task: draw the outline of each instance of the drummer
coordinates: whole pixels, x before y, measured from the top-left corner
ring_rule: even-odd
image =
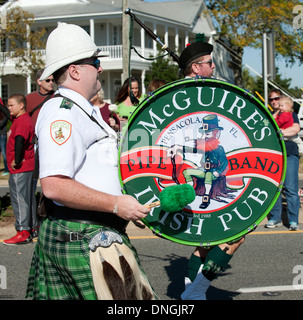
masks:
[[[44,80],[53,75],[56,83],[59,87],[54,98],[50,99],[43,107],[37,120],[36,129],[39,142],[40,173],[41,185],[44,196],[48,198],[46,209],[47,217],[43,220],[32,261],[28,283],[27,296],[39,300],[90,300],[129,299],[143,299],[153,298],[154,294],[141,267],[138,257],[125,232],[128,221],[146,217],[150,210],[143,206],[133,197],[122,194],[118,177],[116,133],[102,118],[98,107],[92,106],[89,101],[101,88],[99,76],[103,70],[98,58],[103,55],[86,31],[77,25],[62,23],[49,35],[46,46],[46,66],[40,80]],[[129,281],[124,281],[126,275]]]
[[[185,278],[185,290],[180,297],[184,300],[201,300],[206,299],[206,292],[211,282],[226,266],[230,260],[233,254],[244,241],[244,238],[241,239],[231,244],[227,243],[219,245],[209,249],[198,247],[191,256],[188,266],[188,277]],[[196,42],[195,42],[187,46],[180,55],[179,66],[184,77],[195,77],[200,76],[209,78],[213,77],[213,73],[215,66],[211,56],[213,49],[212,45],[204,41],[204,35],[196,34]]]

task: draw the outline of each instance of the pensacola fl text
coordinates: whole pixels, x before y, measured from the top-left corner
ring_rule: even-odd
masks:
[[[168,305],[162,304],[152,304],[148,307],[126,306],[119,306],[115,303],[114,306],[108,307],[107,312],[108,315],[130,315],[136,318],[142,314],[165,315],[173,315],[178,316],[191,315],[194,309],[194,305],[187,305],[181,304],[183,305],[169,304]]]

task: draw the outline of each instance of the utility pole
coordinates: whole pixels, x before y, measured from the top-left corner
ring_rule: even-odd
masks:
[[[268,74],[267,55],[267,33],[264,33],[263,36],[263,72],[264,90],[264,100],[265,106],[267,109],[268,103]]]
[[[128,7],[128,0],[123,0],[122,17],[122,56],[123,54],[122,61],[123,64],[122,69],[123,70],[122,77],[122,84],[129,77],[129,26],[130,25],[129,20],[129,16],[123,13],[125,12],[125,11]]]
[[[271,81],[275,80],[276,75],[275,60],[275,51],[274,34],[272,33],[264,33],[263,36],[263,69],[264,91],[264,101],[266,108],[268,105],[268,80],[272,80]]]

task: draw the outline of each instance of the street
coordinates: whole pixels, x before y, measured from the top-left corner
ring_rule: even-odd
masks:
[[[246,240],[231,260],[226,270],[216,279],[212,283],[207,293],[208,300],[303,300],[303,252],[302,241],[303,231],[290,232],[284,227],[272,229],[265,229],[264,226],[259,226],[256,231],[246,236]],[[138,235],[130,235],[132,242],[137,249],[141,260],[150,281],[156,292],[161,300],[178,300],[184,288],[184,277],[186,273],[188,260],[193,250],[193,247],[185,246],[156,237],[146,228]],[[28,272],[35,243],[21,246],[6,246],[0,243],[0,265],[5,267],[7,274],[6,290],[0,285],[0,300],[24,300]]]

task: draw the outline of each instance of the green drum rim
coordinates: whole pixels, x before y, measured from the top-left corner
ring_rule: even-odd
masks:
[[[272,150],[278,154],[282,168],[279,172],[280,181],[276,188],[275,193],[270,202],[261,214],[253,219],[253,221],[235,233],[216,239],[204,239],[202,235],[192,239],[182,238],[179,233],[171,234],[154,226],[149,216],[142,220],[147,227],[156,235],[177,243],[190,246],[202,246],[206,247],[228,242],[233,242],[254,230],[263,220],[269,213],[280,195],[285,178],[286,170],[286,151],[285,146],[281,132],[276,122],[269,111],[260,100],[248,91],[235,85],[220,80],[207,78],[185,78],[187,79],[178,80],[165,85],[154,92],[143,100],[135,111],[131,116],[122,134],[119,149],[119,153],[118,157],[119,161],[118,165],[120,182],[123,192],[134,196],[133,187],[128,187],[127,182],[123,183],[123,173],[121,159],[122,155],[135,149],[123,149],[127,143],[128,134],[130,133],[141,115],[151,109],[150,107],[160,99],[164,99],[172,92],[179,89],[187,89],[188,91],[200,88],[206,90],[205,88],[221,93],[229,90],[235,94],[237,98],[236,92],[245,103],[250,103],[256,107],[266,118],[276,138],[275,145],[279,145],[279,151]],[[210,110],[202,110],[198,109],[197,114],[210,113],[216,114],[223,120],[223,114]],[[189,220],[190,214],[181,210],[180,215],[184,214]],[[194,114],[194,112],[188,114],[184,113],[184,117]],[[161,134],[164,130],[162,127],[160,130]],[[254,177],[250,177],[250,181],[253,181]],[[200,218],[199,221],[202,219],[205,225],[205,219]],[[216,213],[214,209],[211,214]],[[222,217],[223,224],[226,224]],[[250,147],[246,149],[250,152]],[[227,121],[232,119],[225,118]],[[262,202],[260,197],[258,201]],[[224,212],[220,217],[224,216]],[[201,217],[204,217],[202,212]],[[150,147],[154,146],[153,143]]]

